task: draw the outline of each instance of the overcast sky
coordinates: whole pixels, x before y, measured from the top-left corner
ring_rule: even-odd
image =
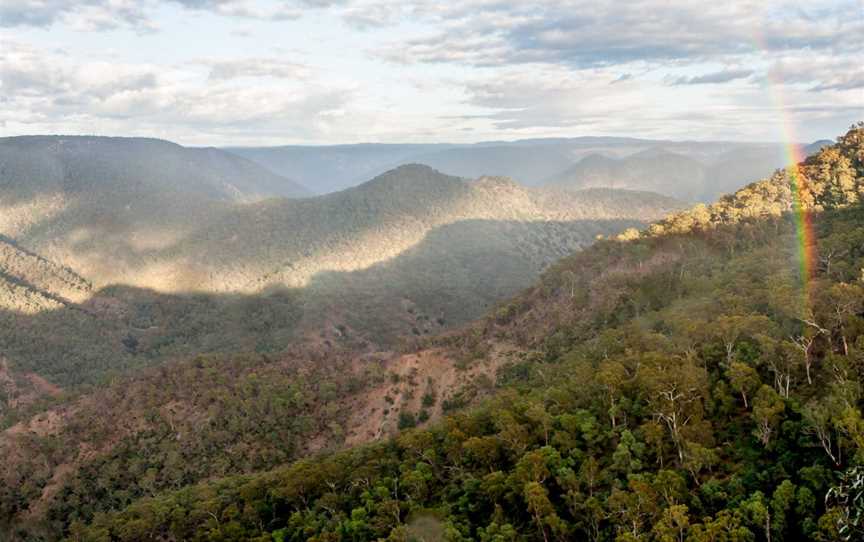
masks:
[[[682,139],[782,140],[784,118],[793,125],[801,142],[836,136],[864,114],[864,0],[795,2],[764,0],[683,1],[677,0],[560,1],[447,0],[0,0],[0,136],[45,133],[155,136],[190,145],[386,142],[459,142],[549,136],[616,135]]]

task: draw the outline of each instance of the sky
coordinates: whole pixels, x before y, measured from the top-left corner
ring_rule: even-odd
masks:
[[[487,0],[0,0],[0,136],[39,134],[85,134],[158,137],[189,145],[258,145],[378,142],[459,142],[595,135],[631,136],[666,139],[807,142],[836,136],[864,117],[864,0],[819,1],[559,0],[519,1]]]

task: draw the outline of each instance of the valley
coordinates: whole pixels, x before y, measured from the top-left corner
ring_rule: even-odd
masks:
[[[646,193],[594,190],[567,192],[524,188],[510,179],[487,177],[472,181],[445,175],[422,165],[401,166],[358,187],[324,196],[294,199],[274,196],[291,185],[243,160],[150,140],[99,138],[11,138],[1,165],[0,201],[6,217],[25,205],[26,218],[3,223],[2,325],[3,353],[14,371],[36,372],[62,388],[107,381],[127,370],[203,353],[254,352],[275,354],[302,338],[324,348],[386,348],[463,324],[529,284],[548,264],[603,235],[612,235],[683,207],[676,199]],[[38,151],[51,153],[53,166],[36,158]],[[40,182],[23,182],[21,175],[31,175]],[[213,172],[198,166],[204,159]]]
[[[588,488],[616,499],[637,498],[637,491],[661,491],[661,473],[683,486],[727,484],[715,469],[741,460],[721,451],[716,430],[729,419],[746,428],[751,415],[759,424],[747,449],[769,463],[786,436],[776,434],[781,414],[756,411],[800,395],[808,405],[827,400],[812,381],[840,391],[835,368],[855,350],[860,292],[851,281],[858,267],[854,239],[860,232],[861,128],[799,166],[807,191],[793,192],[785,170],[709,205],[682,212],[679,202],[649,193],[597,188],[575,191],[529,190],[505,178],[483,178],[469,182],[420,166],[404,166],[344,193],[302,200],[268,200],[227,210],[184,240],[183,249],[165,255],[193,254],[213,282],[198,283],[206,293],[172,292],[138,286],[95,286],[74,272],[18,246],[11,238],[2,244],[10,301],[2,378],[5,401],[3,516],[14,519],[5,532],[52,538],[60,530],[73,540],[95,540],[104,533],[143,541],[151,536],[180,540],[294,535],[295,529],[331,532],[360,528],[377,537],[412,529],[410,510],[435,510],[443,529],[472,538],[495,528],[586,533],[615,524],[582,508],[567,509],[556,523],[517,511],[548,475],[527,475],[528,462],[541,461],[556,472],[547,500],[586,490],[568,471],[578,449],[604,474]],[[820,249],[836,255],[830,268],[814,268],[814,305],[796,294],[794,209],[798,201],[813,213]],[[680,432],[662,421],[669,405],[653,397],[680,380],[692,396],[680,408],[695,423]],[[817,447],[792,463],[779,463],[757,486],[792,474],[801,491],[825,491],[808,479],[801,462],[825,462]],[[853,410],[839,410],[835,445],[854,457],[858,427]],[[739,529],[757,528],[748,515],[727,519],[692,501],[681,501],[708,515],[687,529],[716,528],[722,520]],[[476,478],[487,523],[452,502]],[[49,326],[70,330],[81,343],[79,364],[67,336],[42,342],[38,353],[26,347]],[[803,364],[793,353],[810,317],[827,333],[813,336]],[[362,497],[353,472],[368,472],[382,501]],[[411,497],[394,500],[386,484],[397,475]],[[279,492],[266,527],[258,511],[271,491]],[[248,270],[263,255],[271,255],[272,271],[262,275]],[[842,320],[830,320],[837,294],[847,297]],[[310,241],[280,244],[280,227]],[[504,493],[485,487],[498,468]],[[806,423],[819,413],[809,405],[797,415]],[[852,389],[831,398],[858,402]],[[369,217],[385,217],[392,230],[369,222]],[[240,503],[249,514],[234,517],[231,503]],[[44,363],[52,347],[58,352],[54,366]],[[656,215],[650,227],[633,217]],[[339,260],[321,260],[319,254],[343,254]],[[432,480],[428,468],[449,473]],[[655,471],[653,460],[675,470]],[[354,511],[362,501],[362,528]]]
[[[420,345],[390,377],[389,395],[370,393],[382,408],[401,406],[399,435],[368,444],[320,455],[251,476],[229,476],[151,498],[141,498],[121,511],[95,516],[91,525],[72,524],[69,536],[87,541],[103,535],[141,541],[154,536],[170,539],[338,539],[343,536],[400,540],[419,530],[441,532],[450,540],[587,539],[657,539],[686,535],[688,540],[783,539],[839,539],[859,528],[845,513],[855,506],[837,496],[854,476],[862,448],[860,336],[864,290],[857,283],[862,254],[856,248],[864,237],[864,219],[859,200],[864,180],[864,129],[860,126],[793,170],[781,171],[713,204],[674,215],[637,234],[598,243],[556,263],[533,286],[473,324]],[[416,429],[416,394],[434,387],[411,374],[416,359],[443,383],[451,377],[435,371],[443,355],[473,383],[441,403],[451,412]],[[795,210],[798,201],[811,216],[813,233],[801,247]],[[800,251],[817,250],[823,257],[802,277],[794,263]],[[425,391],[419,405],[438,401]]]
[[[857,2],[484,0],[0,0],[0,542],[864,542],[864,47],[864,4]]]

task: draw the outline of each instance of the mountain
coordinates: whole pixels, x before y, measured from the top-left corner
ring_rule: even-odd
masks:
[[[349,402],[331,407],[331,399],[362,391],[367,398],[387,396],[392,385],[385,371],[412,372],[408,361],[391,361],[392,352],[478,316],[494,304],[530,284],[549,264],[578,248],[682,208],[677,201],[650,193],[602,190],[573,192],[527,189],[508,179],[488,177],[472,180],[444,175],[424,165],[401,166],[357,187],[325,196],[294,200],[274,198],[252,203],[220,203],[202,209],[197,221],[168,245],[129,249],[118,236],[94,235],[87,255],[114,265],[103,275],[100,265],[82,265],[81,245],[37,221],[32,200],[22,198],[13,204],[32,210],[20,239],[4,238],[3,274],[18,288],[0,311],[0,342],[3,346],[0,380],[0,416],[8,430],[0,447],[11,471],[3,470],[2,518],[56,513],[51,503],[72,488],[65,476],[88,471],[93,461],[130,450],[152,458],[147,442],[165,427],[154,425],[153,412],[175,412],[170,431],[186,436],[162,443],[158,461],[185,461],[191,468],[169,484],[182,485],[212,476],[264,468],[379,430],[376,423],[396,424],[394,418],[377,409],[366,430],[356,427],[359,411]],[[20,439],[65,441],[61,455],[41,466],[18,462],[32,456]],[[76,193],[74,218],[92,217],[91,202],[99,200],[98,190],[87,186]],[[456,388],[466,375],[439,361],[433,378],[446,378]],[[172,225],[129,222],[124,230],[129,236]],[[247,443],[220,440],[239,424],[249,429]],[[40,255],[65,253],[75,254],[76,269]],[[62,192],[54,201],[57,209],[71,209]],[[31,429],[28,423],[42,412],[46,425]],[[112,195],[112,203],[125,207],[124,193]],[[261,436],[271,442],[267,450],[259,449]],[[159,478],[153,488],[165,488],[168,478]],[[47,212],[42,217],[51,224],[58,215]],[[138,260],[123,261],[124,250]],[[44,411],[45,406],[57,403],[59,410]],[[214,445],[226,452],[211,455]],[[26,512],[19,503],[33,504]]]
[[[545,178],[563,169],[581,156],[592,151],[609,153],[615,156],[644,148],[647,142],[638,139],[585,137],[572,139],[534,139],[509,142],[484,142],[473,144],[368,144],[325,146],[300,146],[229,148],[225,150],[254,161],[282,175],[297,179],[321,194],[342,190],[401,165],[421,163],[451,175],[466,177],[493,176],[511,177],[527,185],[535,185]]]
[[[617,159],[595,154],[584,158],[569,168],[546,181],[548,185],[573,189],[596,188],[615,188],[652,191],[668,195],[673,193],[685,200],[693,201],[702,199],[705,195],[705,169],[702,163],[685,156],[661,150],[648,150],[621,159]]]
[[[300,197],[310,195],[305,188],[252,162],[215,148],[187,148],[167,141],[155,139],[76,136],[23,136],[0,138],[0,182],[6,198],[14,188],[19,197],[36,194],[53,193],[75,194],[101,191],[115,197],[146,194],[150,195],[157,190],[167,192],[173,197],[217,201],[253,201],[269,197]]]
[[[680,154],[685,148],[663,147],[652,148],[621,158],[598,155],[587,156],[569,168],[545,180],[544,185],[570,188],[603,187],[651,191],[689,201],[712,201],[724,194],[731,193],[741,187],[741,179],[763,178],[784,164],[784,149],[779,146],[757,145],[737,145],[730,149],[706,156],[695,152],[691,155]],[[817,147],[806,147],[812,150]]]
[[[465,148],[447,149],[412,157],[412,160],[431,166],[441,171],[460,176],[473,177],[488,175],[513,177],[528,186],[537,185],[543,179],[562,170],[572,163],[575,152],[569,145],[549,143],[534,145],[519,144],[511,145],[476,145]]]
[[[234,154],[251,160],[279,174],[299,180],[317,194],[324,194],[341,190],[360,184],[403,163],[416,161],[412,157],[439,149],[453,147],[452,145],[418,144],[359,144],[355,145],[311,146],[245,147],[233,147],[224,149]]]
[[[578,169],[580,160],[597,155],[611,159],[627,159],[633,157],[632,170],[625,165],[621,166],[626,181],[633,182],[639,174],[635,167],[645,167],[650,181],[635,188],[650,191],[652,185],[668,185],[670,198],[710,201],[724,193],[734,192],[747,179],[765,177],[786,162],[784,145],[775,144],[647,140],[643,139],[608,137],[579,137],[480,142],[475,144],[403,145],[372,145],[306,146],[231,148],[226,150],[257,162],[279,174],[298,179],[318,193],[327,193],[344,189],[398,166],[411,163],[423,163],[450,175],[474,178],[481,176],[508,176],[529,187],[560,179],[566,181],[568,168]],[[681,161],[698,161],[707,177],[687,178],[682,176],[696,166]],[[659,156],[664,156],[671,162],[666,170]],[[594,181],[605,187],[611,184],[599,178]],[[658,155],[654,164],[649,159],[652,154]],[[672,178],[677,182],[665,181],[664,177]],[[735,155],[743,158],[734,162]]]
[[[92,290],[92,286],[88,281],[71,270],[58,265],[22,248],[10,239],[0,236],[0,283],[5,294],[0,296],[0,306],[8,310],[12,309],[22,312],[36,312],[50,306],[70,304],[75,301],[82,301]],[[17,304],[22,300],[25,304]]]
[[[828,147],[837,143],[833,140],[827,139],[822,139],[814,142],[803,147],[802,153],[806,156],[810,156],[815,154],[822,150],[823,148]]]
[[[557,194],[553,197],[543,191],[525,189],[510,179],[486,177],[473,181],[442,174],[426,165],[408,165],[399,167],[355,188],[306,200],[273,200],[236,208],[232,212],[219,214],[166,253],[169,259],[182,258],[192,274],[206,276],[208,282],[198,282],[204,289],[216,291],[257,291],[274,284],[301,288],[321,271],[356,271],[393,258],[421,242],[435,228],[470,220],[505,221],[528,223],[618,220],[657,217],[679,205],[671,199],[649,194],[634,198],[625,193],[596,193]]]
[[[153,397],[147,417],[129,417],[119,446],[103,454],[79,453],[75,435],[110,443],[115,413],[85,406],[107,396],[123,401],[122,389],[38,414],[4,433],[0,445],[10,458],[3,474],[9,488],[1,510],[29,519],[38,532],[73,540],[326,540],[404,540],[432,536],[454,540],[859,540],[864,533],[856,519],[862,508],[855,498],[864,459],[864,426],[861,359],[864,340],[864,290],[860,282],[864,233],[864,124],[802,163],[794,177],[783,171],[708,206],[701,205],[645,229],[596,244],[556,263],[533,286],[465,328],[423,342],[411,351],[337,360],[335,385],[306,392],[267,385],[291,363],[288,359],[213,363],[204,359],[154,372],[138,397]],[[280,424],[280,410],[307,400],[306,420],[293,431],[274,433],[292,443],[357,443],[389,434],[371,422],[398,420],[399,436],[337,452],[322,453],[253,474],[275,448],[268,429],[229,411]],[[170,404],[159,384],[212,379],[217,393]],[[183,440],[188,438],[197,455],[183,457]],[[201,439],[186,432],[195,426],[209,428]],[[239,474],[200,481],[208,472]],[[347,439],[359,427],[362,438]],[[195,457],[209,466],[200,472]]]
[[[59,262],[94,280],[95,285],[103,275],[108,281],[118,267],[147,265],[144,253],[171,243],[200,224],[205,217],[226,207],[278,195],[301,195],[303,189],[249,161],[215,149],[188,149],[172,143],[151,139],[49,136],[0,138],[0,233],[52,261]]]
[[[315,198],[270,198],[258,201],[225,201],[230,194],[207,198],[145,180],[164,171],[136,171],[137,181],[108,183],[109,177],[68,169],[49,183],[40,177],[30,185],[21,177],[9,174],[0,189],[4,234],[15,254],[1,263],[6,287],[0,312],[0,337],[11,372],[34,373],[64,388],[96,383],[135,368],[202,353],[279,352],[298,340],[313,341],[323,350],[351,345],[363,350],[393,346],[405,337],[424,336],[463,323],[527,285],[552,261],[592,242],[599,235],[611,235],[682,208],[678,202],[655,194],[601,191],[562,193],[526,189],[504,178],[465,179],[443,175],[424,165],[402,166],[357,187]],[[89,160],[76,160],[96,171],[101,150]],[[500,271],[490,280],[488,269]],[[203,178],[198,184],[216,186]]]

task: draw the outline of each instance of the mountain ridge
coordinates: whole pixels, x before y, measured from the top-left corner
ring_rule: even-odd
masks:
[[[472,178],[485,175],[510,177],[527,186],[534,186],[572,166],[587,154],[595,153],[621,158],[652,148],[659,148],[697,160],[709,167],[725,152],[749,152],[757,159],[749,161],[739,161],[735,174],[724,175],[724,168],[716,168],[713,173],[727,191],[734,191],[742,180],[765,176],[784,164],[784,144],[720,141],[667,141],[636,138],[596,137],[577,138],[552,138],[509,141],[487,141],[470,144],[368,144],[321,146],[237,147],[225,149],[251,159],[276,172],[302,181],[319,193],[328,193],[350,187],[404,163],[420,162],[431,166],[447,174]],[[670,195],[683,200],[686,191]]]
[[[164,193],[140,198],[138,192],[120,191],[106,196],[92,183],[81,183],[74,198],[61,191],[42,214],[32,211],[37,195],[10,206],[0,183],[0,211],[21,209],[29,224],[9,220],[0,233],[45,261],[56,262],[88,283],[86,289],[69,293],[57,273],[45,275],[41,291],[21,289],[27,273],[20,273],[19,286],[7,288],[0,338],[7,343],[10,368],[33,372],[43,366],[43,375],[56,385],[74,387],[96,382],[102,376],[201,352],[278,351],[293,341],[311,336],[325,348],[336,343],[392,345],[402,337],[434,333],[478,315],[485,307],[527,285],[551,261],[593,241],[597,235],[611,235],[682,208],[677,201],[655,195],[612,192],[555,193],[525,188],[508,179],[470,180],[444,175],[424,165],[405,165],[343,192],[300,199],[270,198],[248,203],[192,199],[193,206]],[[480,272],[489,265],[507,271],[485,286]],[[73,303],[61,303],[44,292],[56,292]],[[37,340],[41,329],[53,330],[45,340]],[[5,269],[13,272],[17,263],[6,263]],[[217,334],[220,325],[232,328]]]

